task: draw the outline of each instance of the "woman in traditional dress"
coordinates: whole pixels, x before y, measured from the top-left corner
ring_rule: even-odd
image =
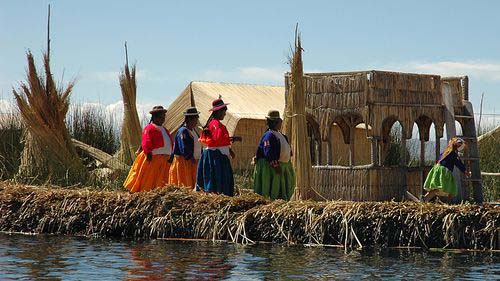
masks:
[[[190,107],[184,112],[185,120],[183,125],[177,132],[174,142],[174,150],[171,159],[173,156],[173,161],[171,165],[169,177],[169,184],[187,187],[194,188],[196,183],[196,174],[198,162],[201,156],[201,145],[198,140],[199,136],[195,129],[198,123],[199,117],[199,113],[195,107]]]
[[[211,114],[206,124],[203,128],[203,131],[199,141],[206,146],[198,163],[196,191],[202,190],[209,193],[221,193],[230,196],[234,196],[234,184],[233,171],[231,166],[230,157],[234,159],[235,155],[231,148],[231,142],[241,139],[238,137],[231,138],[227,129],[221,122],[224,118],[226,114],[228,104],[224,103],[222,99],[213,100]]]
[[[273,110],[269,112],[266,118],[268,129],[261,138],[256,154],[256,165],[254,173],[254,192],[272,199],[279,199],[290,200],[294,190],[295,184],[295,174],[291,162],[291,148],[289,143],[287,137],[280,132],[282,121],[278,111]]]
[[[158,187],[165,186],[168,182],[169,171],[170,165],[168,161],[172,152],[173,144],[173,139],[167,129],[162,126],[165,120],[165,114],[167,110],[160,106],[156,106],[150,111],[151,117],[150,123],[145,127],[143,131],[140,151],[132,166],[127,178],[124,183],[124,187],[131,192],[149,191]]]
[[[430,201],[436,196],[447,196],[451,199],[452,197],[457,195],[458,191],[456,183],[453,176],[454,165],[463,173],[467,176],[471,174],[467,171],[465,166],[459,157],[458,152],[465,150],[465,144],[463,139],[454,137],[450,140],[447,147],[440,157],[439,161],[434,166],[430,171],[424,183],[424,189],[429,192],[424,197],[424,201]]]

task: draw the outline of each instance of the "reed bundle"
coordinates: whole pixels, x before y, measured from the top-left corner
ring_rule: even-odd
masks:
[[[24,135],[24,146],[19,173],[20,178],[34,178],[40,181],[52,181],[62,184],[70,184],[80,182],[85,178],[86,172],[83,164],[71,142],[70,136],[66,127],[65,120],[69,105],[69,97],[74,85],[74,81],[69,82],[65,89],[63,86],[57,87],[51,72],[48,55],[44,55],[44,75],[38,75],[32,54],[28,51],[27,56],[28,63],[27,82],[22,82],[19,89],[13,91],[23,122],[27,129]]]
[[[119,159],[127,165],[131,165],[135,158],[135,153],[141,144],[141,126],[136,107],[136,67],[134,64],[130,70],[127,58],[127,61],[119,77],[120,85],[122,94],[124,109],[124,117],[122,125],[121,138],[121,148],[117,155]]]
[[[193,192],[184,188],[166,187],[152,192],[131,194],[122,192],[106,192],[81,189],[75,190],[6,185],[0,183],[0,231],[109,236],[139,238],[185,238],[232,241],[239,243],[269,242],[295,244],[341,245],[347,248],[372,247],[397,247],[458,248],[498,250],[500,246],[500,206],[488,205],[446,205],[417,203],[332,201],[328,202],[299,201],[287,202],[280,200],[272,202],[256,194],[246,193],[236,197],[216,196]]]
[[[284,130],[291,140],[292,152],[292,162],[296,172],[296,185],[294,193],[292,197],[295,200],[302,200],[312,198],[310,188],[312,181],[311,157],[310,153],[308,136],[307,131],[307,123],[305,113],[306,103],[305,96],[302,57],[302,52],[300,34],[296,32],[293,57],[290,59],[291,71],[291,80],[286,90],[287,96],[285,114]]]

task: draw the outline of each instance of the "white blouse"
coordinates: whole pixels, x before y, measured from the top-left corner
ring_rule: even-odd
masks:
[[[162,134],[164,142],[164,146],[159,148],[154,149],[152,152],[153,155],[158,155],[162,154],[171,155],[172,151],[171,140],[166,130],[163,126],[159,126],[155,125],[156,126],[159,128]]]

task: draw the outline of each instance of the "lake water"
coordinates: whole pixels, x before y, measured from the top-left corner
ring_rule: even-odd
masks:
[[[0,233],[0,280],[146,280],[203,279],[259,280],[280,279],[346,279],[350,280],[369,279],[420,279],[424,280],[439,279],[500,280],[500,255],[491,253],[468,253],[432,252],[417,250],[388,250],[352,251],[344,254],[343,249],[333,248],[271,245],[267,244],[248,246],[214,242],[192,242],[157,240],[135,241],[39,235],[34,236]]]

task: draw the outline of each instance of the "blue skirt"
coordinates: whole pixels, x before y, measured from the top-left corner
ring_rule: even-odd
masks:
[[[206,192],[212,192],[221,193],[230,196],[234,196],[234,181],[233,172],[229,158],[217,149],[213,150],[205,149],[198,163],[196,186],[196,190],[198,191],[202,190]]]

